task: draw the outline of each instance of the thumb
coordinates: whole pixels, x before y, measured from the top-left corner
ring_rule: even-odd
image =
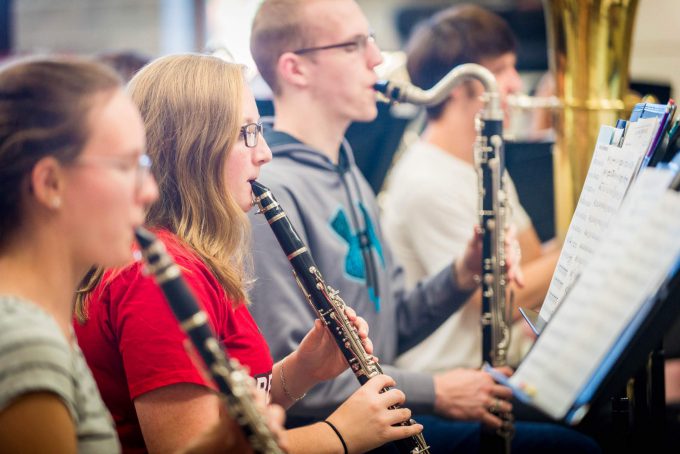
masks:
[[[313,327],[310,330],[305,336],[301,342],[301,344],[309,345],[313,347],[317,346],[322,340],[326,330],[325,329],[322,322],[318,319],[315,319]]]
[[[318,319],[315,319],[313,327],[310,333],[316,337],[320,337],[324,336],[326,332],[325,327],[322,321]]]

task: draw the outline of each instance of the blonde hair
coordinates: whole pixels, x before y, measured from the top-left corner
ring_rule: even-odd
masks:
[[[257,11],[252,24],[250,46],[251,53],[261,75],[275,94],[281,94],[281,89],[277,77],[277,69],[278,61],[282,54],[313,45],[310,27],[313,27],[313,22],[306,19],[304,8],[307,4],[318,0],[264,0]]]
[[[226,189],[224,173],[226,159],[237,139],[241,124],[244,84],[243,67],[214,57],[202,55],[175,55],[158,59],[142,69],[130,82],[128,91],[134,103],[139,107],[147,132],[147,149],[153,163],[154,175],[158,183],[160,196],[147,213],[147,225],[170,230],[195,251],[211,270],[230,298],[237,302],[246,301],[247,272],[250,268],[248,251],[250,226],[245,214]]]
[[[246,216],[225,186],[224,173],[226,159],[237,139],[241,124],[244,84],[243,67],[211,56],[187,54],[159,58],[140,70],[129,83],[128,92],[141,113],[147,131],[147,151],[153,163],[153,173],[159,188],[159,197],[146,214],[146,222],[149,227],[166,229],[172,232],[208,266],[228,296],[237,304],[247,301],[246,288],[252,267],[249,254],[250,226]],[[86,294],[101,281],[101,270],[93,271],[84,282],[80,292]],[[87,297],[79,297],[76,313],[81,322],[87,318],[86,306],[83,301]]]

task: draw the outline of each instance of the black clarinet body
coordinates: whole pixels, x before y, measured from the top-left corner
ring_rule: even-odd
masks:
[[[482,337],[482,361],[496,367],[507,365],[507,354],[511,336],[511,316],[506,299],[507,273],[505,258],[505,228],[508,209],[506,194],[504,151],[502,135],[502,119],[486,118],[482,115],[479,122],[475,157],[479,183],[479,223],[482,234],[481,317]],[[481,442],[482,452],[511,453],[511,441],[514,434],[513,414],[498,412],[503,424],[493,435],[483,431]]]
[[[355,328],[348,319],[345,313],[346,305],[337,291],[326,284],[309,250],[301,239],[282,208],[275,199],[268,188],[257,182],[251,182],[254,198],[260,213],[264,214],[277,240],[292,266],[294,276],[301,290],[319,318],[331,332],[335,341],[357,379],[362,385],[374,376],[384,373],[371,354],[367,353]],[[430,453],[429,447],[421,434],[394,442],[402,453],[419,454]],[[400,424],[411,425],[416,422],[411,419]]]
[[[510,334],[510,319],[505,290],[507,282],[504,244],[505,224],[508,208],[506,192],[502,131],[504,117],[497,83],[493,74],[485,67],[472,63],[467,63],[455,67],[430,89],[424,90],[411,84],[379,81],[374,88],[391,102],[402,102],[428,106],[438,105],[448,98],[452,89],[465,81],[474,80],[481,82],[485,90],[482,96],[484,107],[477,119],[477,136],[475,144],[475,166],[478,174],[479,220],[482,233],[482,274],[481,278],[482,294],[481,324],[482,330],[482,361],[495,366],[505,366]],[[496,409],[489,409],[503,420],[503,426],[495,432],[482,431],[481,452],[509,454],[514,430],[512,414],[499,413]]]
[[[146,229],[140,227],[135,230],[136,239],[140,246],[147,268],[162,290],[183,331],[188,335],[205,364],[220,392],[225,397],[229,414],[240,427],[255,453],[260,454],[283,454],[261,413],[257,408],[250,393],[250,378],[246,371],[234,360],[229,358],[217,339],[208,323],[208,316],[199,306],[187,284],[182,277],[179,268],[170,257],[165,248],[164,244]]]
[[[504,151],[502,135],[502,119],[482,118],[476,145],[476,165],[479,178],[479,191],[480,205],[479,217],[482,234],[482,353],[483,361],[495,367],[507,365],[507,353],[510,340],[510,317],[506,300],[507,270],[505,259],[505,228],[508,209],[506,194]]]

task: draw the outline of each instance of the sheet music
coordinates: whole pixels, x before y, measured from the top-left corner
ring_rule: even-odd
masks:
[[[630,203],[625,204],[579,279],[514,375],[510,379],[511,384],[533,395],[532,403],[556,419],[564,418],[583,388],[614,344],[634,315],[656,291],[673,265],[680,259],[680,193],[666,189],[654,179],[660,172],[645,172],[632,190]]]
[[[631,123],[621,148],[603,143],[597,144],[583,188],[563,245],[560,256],[547,293],[540,311],[537,326],[539,330],[543,328],[593,255],[593,251],[599,243],[612,217],[618,210],[631,182],[636,174],[654,136],[658,122],[656,118],[650,118]]]

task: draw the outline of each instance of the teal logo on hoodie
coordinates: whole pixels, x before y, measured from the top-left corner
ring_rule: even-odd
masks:
[[[330,228],[341,238],[347,243],[348,247],[344,262],[344,272],[351,278],[362,282],[366,282],[366,272],[365,265],[361,251],[360,238],[357,232],[353,230],[346,213],[343,207],[340,207],[330,221]],[[381,243],[377,235],[372,221],[367,210],[362,203],[358,203],[359,212],[363,218],[363,223],[366,227],[366,234],[368,238],[371,250],[375,252],[379,259],[383,270],[385,266],[383,251]],[[379,299],[371,298],[376,307],[376,311],[380,310]]]

